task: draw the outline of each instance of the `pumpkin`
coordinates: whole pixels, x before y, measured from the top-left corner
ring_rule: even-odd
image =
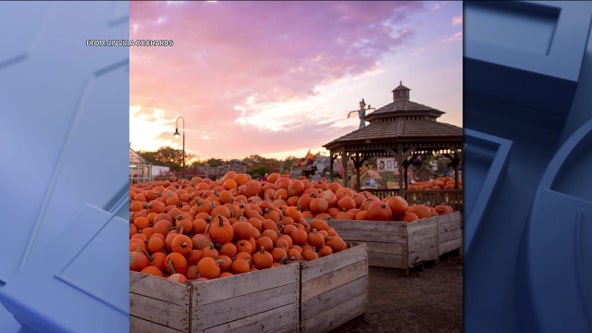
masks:
[[[435,212],[439,215],[443,215],[451,213],[454,211],[452,207],[448,205],[442,204],[434,207]]]
[[[285,248],[275,247],[274,247],[271,252],[273,259],[274,262],[282,262],[282,263],[286,261],[288,256],[287,252]]]
[[[326,243],[329,247],[330,246],[333,251],[334,252],[338,252],[347,249],[347,245],[340,236],[331,236],[327,239]]]
[[[174,274],[173,274],[166,278],[169,280],[183,284],[184,284],[187,279],[184,274],[176,273]]]
[[[188,267],[186,258],[181,254],[176,252],[172,252],[167,255],[164,261],[164,267],[166,271],[170,274],[181,273],[185,273]]]
[[[267,251],[271,251],[274,245],[274,244],[273,240],[269,237],[265,236],[262,236],[256,240],[256,248],[262,249],[260,248],[262,248],[266,250]]]
[[[237,258],[232,262],[231,267],[231,271],[235,274],[239,274],[249,272],[251,267],[250,263],[246,260],[241,258]]]
[[[225,255],[231,258],[233,258],[236,254],[238,251],[237,246],[231,242],[227,242],[226,244],[225,242],[219,250],[219,254],[221,255]]]
[[[368,205],[367,212],[367,219],[371,220],[388,221],[392,219],[392,211],[389,205],[381,201],[374,201]]]
[[[407,211],[411,213],[415,213],[418,217],[420,219],[429,218],[433,216],[431,211],[429,207],[425,205],[419,204],[420,205],[415,205],[409,206],[409,207]]]
[[[218,221],[210,223],[209,227],[208,232],[213,241],[217,243],[221,244],[232,241],[234,236],[234,230],[232,226],[226,218],[222,216],[218,215]]]
[[[172,240],[171,245],[171,249],[173,252],[177,252],[183,255],[184,256],[186,256],[190,254],[193,247],[193,243],[191,238],[189,236],[182,234],[180,234],[175,236]]]
[[[325,238],[315,227],[308,235],[308,244],[319,249],[325,245]]]
[[[138,249],[138,250],[134,251],[130,251],[130,259],[129,263],[130,267],[130,270],[139,271],[140,271],[149,265],[149,261],[148,257],[143,251]]]
[[[321,197],[316,197],[311,199],[309,204],[310,208],[310,212],[313,214],[323,213],[324,212],[329,208],[329,204],[327,200],[325,198]]]
[[[197,267],[198,272],[200,276],[210,279],[215,278],[220,276],[221,270],[218,264],[214,258],[210,257],[204,257],[198,262]]]
[[[396,221],[401,221],[401,220],[405,214],[408,208],[408,203],[403,197],[399,196],[392,196],[384,199],[383,202],[384,202],[390,207],[392,214],[392,219]]]
[[[253,254],[252,258],[253,264],[257,269],[261,269],[270,268],[274,262],[272,254],[264,249],[265,248],[261,247],[260,250]]]
[[[150,266],[152,265],[144,267],[141,271],[142,273],[156,276],[163,277],[163,273],[162,272],[158,267],[152,266]]]
[[[302,229],[297,229],[290,233],[290,236],[294,244],[298,245],[302,245],[306,244],[308,239],[308,235],[306,231]]]

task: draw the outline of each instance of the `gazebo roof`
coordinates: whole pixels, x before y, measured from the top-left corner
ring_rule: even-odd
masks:
[[[399,143],[409,144],[416,143],[422,143],[422,145],[434,147],[453,144],[457,146],[462,146],[463,131],[460,127],[445,123],[437,122],[436,118],[440,117],[444,112],[422,104],[409,101],[409,89],[401,84],[393,90],[393,101],[369,114],[364,119],[370,123],[366,126],[355,130],[324,145],[329,150],[347,146],[351,149],[365,149],[371,146],[378,148],[375,144],[382,144],[391,145]]]
[[[371,123],[364,127],[349,133],[324,145],[328,149],[343,145],[372,143],[388,141],[399,142],[410,142],[428,139],[433,140],[443,139],[447,140],[456,138],[460,142],[462,142],[462,128],[450,124],[438,122],[430,120],[406,120],[404,121],[396,121],[386,122],[384,121]]]

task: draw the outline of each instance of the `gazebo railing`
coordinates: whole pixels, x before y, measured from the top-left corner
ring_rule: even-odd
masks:
[[[455,190],[412,190],[390,189],[368,189],[367,191],[377,196],[381,199],[386,198],[384,197],[399,195],[405,198],[409,204],[425,204],[431,206],[435,206],[441,204],[446,204],[451,206],[455,210],[463,210],[463,189]]]

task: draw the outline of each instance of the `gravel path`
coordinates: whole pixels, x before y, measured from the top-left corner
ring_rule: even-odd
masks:
[[[407,277],[403,271],[381,268],[369,268],[369,304],[367,313],[361,318],[336,331],[346,333],[370,332],[374,333],[391,332],[427,333],[432,332],[463,332],[463,263],[462,256],[452,255],[441,259],[439,263],[413,269]]]

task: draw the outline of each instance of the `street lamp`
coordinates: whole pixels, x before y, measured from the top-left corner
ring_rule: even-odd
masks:
[[[182,121],[182,132],[183,130],[182,137],[182,147],[183,151],[182,160],[182,176],[184,180],[185,178],[185,137],[184,122],[184,118],[180,116],[176,119],[176,127],[174,135],[176,137],[180,136],[178,124],[179,119],[183,120]]]

